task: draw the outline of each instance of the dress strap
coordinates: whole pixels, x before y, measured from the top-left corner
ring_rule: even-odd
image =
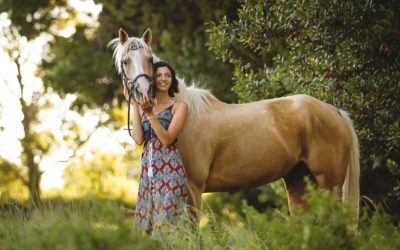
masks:
[[[174,101],[169,105],[167,109],[171,108],[172,106],[173,108],[174,103],[175,105],[176,100],[172,100]]]
[[[163,112],[163,111],[167,111],[167,110],[171,112],[172,110],[172,108],[176,101],[174,99],[173,102],[166,108],[162,111],[157,114],[159,114]]]

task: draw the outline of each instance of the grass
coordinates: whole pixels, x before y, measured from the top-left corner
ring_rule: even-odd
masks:
[[[153,237],[132,233],[133,222],[132,209],[111,201],[87,200],[68,203],[57,202],[49,203],[32,211],[28,211],[16,203],[11,202],[3,204],[0,208],[0,249],[18,249],[41,250],[98,249],[102,250],[113,249],[249,249],[400,249],[400,233],[399,226],[392,223],[389,216],[379,211],[362,210],[357,230],[354,229],[350,213],[341,207],[330,197],[325,192],[311,191],[307,198],[314,213],[305,212],[295,217],[291,217],[278,211],[274,211],[268,214],[262,214],[252,207],[245,205],[240,206],[242,216],[231,217],[215,214],[211,208],[205,208],[202,214],[201,226],[194,225],[188,220],[183,225],[173,228],[168,228]]]

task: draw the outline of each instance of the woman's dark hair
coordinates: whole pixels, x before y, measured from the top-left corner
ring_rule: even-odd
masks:
[[[179,91],[179,86],[178,88],[179,83],[176,77],[176,74],[174,69],[168,63],[163,61],[160,61],[153,64],[153,76],[155,80],[156,78],[156,72],[158,68],[162,67],[166,67],[170,70],[172,78],[172,82],[170,87],[168,91],[168,95],[171,97],[174,97],[176,92],[177,94]]]

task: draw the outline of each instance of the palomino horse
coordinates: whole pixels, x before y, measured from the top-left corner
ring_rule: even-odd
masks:
[[[225,104],[205,90],[193,87],[188,87],[180,80],[180,93],[175,98],[186,102],[189,108],[189,116],[184,128],[178,138],[178,148],[183,159],[189,182],[191,206],[200,210],[202,193],[224,191],[259,186],[283,178],[288,195],[289,208],[292,215],[296,205],[307,206],[302,199],[305,190],[304,175],[309,174],[319,187],[330,191],[351,207],[358,219],[359,201],[359,151],[358,140],[350,119],[347,113],[333,106],[306,95],[297,95],[243,104]],[[151,95],[147,92],[151,89],[151,65],[153,59],[158,60],[151,52],[150,45],[152,38],[151,30],[147,29],[141,38],[128,37],[127,33],[121,29],[118,38],[112,40],[109,45],[114,48],[114,59],[117,70],[123,77],[124,82],[132,85],[135,98],[141,95]]]

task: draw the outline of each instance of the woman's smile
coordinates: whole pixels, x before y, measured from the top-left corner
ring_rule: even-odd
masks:
[[[156,74],[156,86],[158,90],[163,91],[168,91],[172,83],[172,75],[170,70],[166,67],[161,67],[157,69]]]

